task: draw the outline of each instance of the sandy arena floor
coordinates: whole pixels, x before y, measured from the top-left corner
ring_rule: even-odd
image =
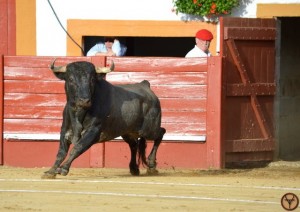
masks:
[[[89,168],[83,169],[71,168],[68,176],[59,176],[52,180],[40,179],[43,173],[48,168],[20,168],[0,166],[0,211],[73,211],[102,211],[131,211],[204,211],[284,211],[281,205],[281,199],[283,195],[290,192],[296,194],[300,199],[300,162],[275,162],[265,168],[245,169],[205,170],[159,170],[159,176],[147,176],[145,170],[141,170],[141,176],[135,177],[130,175],[128,169],[113,169]],[[299,205],[295,211],[300,211]]]

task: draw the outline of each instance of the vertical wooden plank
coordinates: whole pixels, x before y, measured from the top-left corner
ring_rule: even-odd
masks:
[[[3,165],[3,119],[4,103],[3,88],[4,88],[3,84],[4,68],[4,57],[5,56],[1,55],[0,62],[0,134],[1,132],[0,140],[0,165]]]
[[[8,47],[7,54],[10,55],[16,55],[16,4],[15,0],[9,0],[8,3],[8,8],[7,6],[8,14],[8,39],[7,37],[8,43]]]
[[[15,55],[16,53],[15,48],[16,50],[16,27],[15,16],[16,18],[15,11],[15,0],[0,0],[0,38],[1,36],[0,43],[0,55]]]
[[[94,144],[90,149],[90,161],[89,163],[90,167],[101,168],[103,168],[105,164],[105,148],[105,144],[103,143],[96,143],[98,144]]]
[[[0,38],[1,36],[0,43],[0,55],[4,55],[7,54],[8,44],[8,35],[7,37],[8,31],[8,20],[7,7],[8,1],[6,0],[0,0]]]
[[[208,60],[208,77],[207,100],[207,142],[207,167],[216,168],[224,168],[224,150],[222,146],[221,133],[221,110],[222,88],[222,67],[221,63],[222,61],[222,57],[209,57]]]
[[[88,57],[90,58],[90,62],[92,63],[97,67],[105,67],[106,65],[106,58],[107,60],[106,56],[91,56],[93,57]]]
[[[224,55],[224,18],[222,17],[221,16],[219,22],[220,28],[219,26],[220,30],[220,36],[219,40],[220,44],[220,48],[219,46],[220,50],[219,55],[222,56]]]

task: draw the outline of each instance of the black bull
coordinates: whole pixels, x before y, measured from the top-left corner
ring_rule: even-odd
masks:
[[[131,151],[131,159],[129,165],[130,171],[132,175],[139,175],[139,164],[141,160],[151,173],[156,172],[156,156],[157,150],[166,131],[161,125],[161,112],[160,101],[150,88],[150,83],[145,80],[139,83],[123,85],[112,85],[104,79],[105,75],[113,69],[114,65],[110,68],[96,68],[92,63],[86,62],[75,62],[71,63],[66,66],[54,67],[54,60],[50,68],[58,78],[65,81],[65,90],[67,101],[63,113],[63,119],[60,136],[60,144],[55,163],[41,178],[54,178],[56,174],[67,175],[72,162],[95,143],[108,141],[120,136],[128,143]],[[154,145],[147,159],[145,155],[146,149],[146,140],[154,140]],[[71,142],[74,145],[66,159]],[[137,154],[139,157],[137,163]]]

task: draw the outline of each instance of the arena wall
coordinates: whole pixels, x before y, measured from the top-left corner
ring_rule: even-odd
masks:
[[[162,126],[167,129],[167,133],[158,151],[158,167],[204,168],[223,168],[222,153],[220,142],[221,138],[220,121],[221,81],[221,58],[217,57],[196,59],[197,58],[153,58],[125,57],[119,58],[107,57],[62,57],[57,59],[57,64],[61,65],[80,60],[90,61],[99,66],[109,66],[113,58],[115,65],[115,71],[107,75],[107,80],[114,84],[138,82],[145,79],[149,80],[153,89],[159,97],[162,105]],[[59,133],[62,120],[62,111],[65,103],[64,82],[57,79],[48,68],[53,58],[47,57],[5,56],[3,64],[4,78],[2,82],[4,89],[3,100],[3,155],[3,164],[12,166],[33,167],[51,166],[54,161],[58,147]],[[74,162],[74,166],[81,167],[128,167],[130,153],[127,144],[117,138],[116,140],[95,145]],[[149,140],[148,149],[153,144]],[[214,86],[209,86],[210,82]]]

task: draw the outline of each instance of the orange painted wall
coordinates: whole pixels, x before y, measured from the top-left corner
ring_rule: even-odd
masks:
[[[36,1],[34,0],[16,0],[16,55],[36,55]]]
[[[283,17],[299,17],[300,15],[300,4],[257,4],[257,17],[260,18],[264,18]]]

